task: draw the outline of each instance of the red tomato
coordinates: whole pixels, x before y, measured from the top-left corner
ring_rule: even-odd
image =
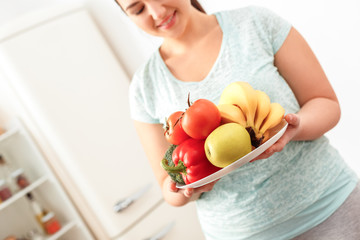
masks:
[[[195,139],[204,139],[216,128],[220,125],[221,115],[216,105],[212,102],[206,99],[198,99],[186,110],[184,115],[182,119],[182,126],[185,132],[191,137]]]
[[[167,120],[166,125],[165,132],[165,136],[166,140],[172,144],[178,145],[182,142],[190,137],[186,134],[181,125],[182,119],[181,119],[184,113],[185,112],[179,111],[172,113]]]

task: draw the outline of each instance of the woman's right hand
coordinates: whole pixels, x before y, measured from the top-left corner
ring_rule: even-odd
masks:
[[[166,140],[164,136],[164,130],[162,124],[152,124],[135,121],[135,127],[139,135],[141,143],[144,147],[145,152],[149,160],[151,166],[153,170],[155,176],[161,188],[163,196],[166,202],[174,206],[181,206],[186,204],[190,201],[196,200],[200,197],[201,193],[211,191],[216,182],[214,182],[206,185],[199,188],[193,189],[180,189],[176,188],[176,185],[171,179],[167,172],[163,169],[159,163],[159,159],[162,159],[170,144]]]

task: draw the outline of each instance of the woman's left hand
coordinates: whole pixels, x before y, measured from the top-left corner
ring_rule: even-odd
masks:
[[[281,138],[261,154],[257,157],[250,162],[252,162],[258,160],[267,158],[274,154],[275,152],[279,152],[282,151],[286,144],[292,140],[296,135],[299,129],[300,121],[300,117],[296,114],[287,114],[284,119],[288,122],[288,126],[285,132]]]
[[[183,194],[188,200],[189,201],[193,201],[198,199],[202,193],[211,191],[216,183],[217,182],[221,179],[219,179],[214,181],[210,183],[204,185],[197,188],[192,188],[180,189],[176,187],[176,183],[169,178],[169,182],[168,189],[171,191],[169,192],[179,193]]]

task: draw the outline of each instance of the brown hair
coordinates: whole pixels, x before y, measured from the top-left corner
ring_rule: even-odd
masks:
[[[197,0],[191,0],[191,5],[201,12],[206,13],[204,9],[201,5]]]
[[[201,5],[197,0],[191,0],[191,5],[199,11],[205,13],[206,13],[204,9]],[[117,0],[114,0],[117,5],[120,6],[121,9],[123,10],[119,3],[118,4]]]

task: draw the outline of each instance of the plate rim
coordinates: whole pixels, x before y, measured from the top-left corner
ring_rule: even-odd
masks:
[[[274,134],[264,143],[241,158],[235,161],[226,167],[221,169],[216,172],[201,179],[195,182],[188,184],[184,184],[176,183],[176,187],[180,189],[193,188],[197,188],[214,181],[228,174],[234,170],[240,167],[249,162],[258,156],[262,153],[278,140],[285,132],[288,126],[288,124],[284,118],[277,126],[273,128]],[[281,126],[283,126],[279,129],[277,129]]]

